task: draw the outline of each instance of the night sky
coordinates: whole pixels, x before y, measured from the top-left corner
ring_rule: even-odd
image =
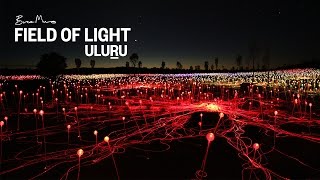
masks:
[[[153,0],[146,1],[122,0],[92,0],[84,2],[64,0],[46,1],[41,0],[17,2],[10,0],[1,0],[0,9],[1,16],[0,53],[0,68],[6,67],[10,68],[19,67],[34,67],[39,60],[41,54],[55,51],[67,57],[68,68],[75,68],[74,58],[82,59],[82,67],[89,67],[89,60],[96,59],[96,67],[107,67],[124,66],[131,53],[137,52],[144,67],[161,67],[161,61],[166,61],[167,67],[175,67],[177,61],[181,62],[184,68],[189,68],[190,65],[200,65],[203,70],[204,61],[209,61],[210,65],[214,62],[215,57],[219,57],[219,66],[231,67],[236,65],[235,59],[238,54],[243,56],[243,65],[246,66],[249,52],[248,47],[249,42],[256,41],[262,55],[266,48],[270,48],[270,64],[274,67],[279,65],[299,63],[320,57],[320,12],[316,2],[311,0],[257,0],[247,1],[243,0],[237,1],[226,0],[214,1],[187,1]],[[54,27],[58,30],[64,27],[98,28],[105,27],[131,27],[133,31],[129,33],[128,57],[117,60],[110,60],[109,58],[85,57],[84,50],[84,41],[80,40],[75,43],[64,43],[59,40],[53,43],[14,43],[15,16],[22,14],[25,20],[34,20],[37,15],[42,15],[44,20],[57,20],[57,25],[26,25],[18,27]]]

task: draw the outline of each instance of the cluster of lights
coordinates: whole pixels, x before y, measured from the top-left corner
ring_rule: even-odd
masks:
[[[185,137],[192,138],[200,137],[207,140],[207,149],[200,170],[195,173],[200,180],[207,175],[205,170],[209,147],[216,148],[213,143],[216,138],[225,138],[242,159],[246,159],[245,166],[253,172],[257,167],[269,175],[271,171],[264,166],[263,157],[268,145],[263,144],[262,149],[260,142],[254,142],[242,134],[247,125],[258,127],[263,132],[273,131],[274,142],[271,151],[277,148],[276,140],[278,132],[289,137],[294,134],[281,129],[281,125],[289,123],[304,124],[312,124],[309,122],[317,122],[317,104],[310,96],[320,93],[320,71],[313,69],[300,69],[296,70],[276,71],[268,73],[259,71],[253,81],[251,72],[231,73],[168,74],[149,74],[133,76],[120,74],[72,75],[65,75],[54,81],[50,81],[48,86],[41,85],[33,91],[11,83],[9,77],[0,76],[0,104],[2,108],[3,118],[0,122],[1,130],[1,142],[15,136],[32,137],[36,136],[37,142],[46,149],[46,136],[66,136],[66,143],[56,143],[66,149],[64,155],[61,159],[61,151],[51,152],[49,156],[45,150],[44,155],[34,156],[38,162],[49,162],[57,159],[67,163],[66,157],[73,158],[76,154],[79,159],[79,176],[80,172],[80,159],[89,165],[106,158],[112,157],[118,178],[120,177],[113,155],[118,151],[136,145],[155,140],[170,141]],[[11,114],[17,114],[18,121],[17,127],[23,127],[27,121],[22,118],[42,121],[42,129],[36,124],[34,131],[25,131],[21,128],[13,129],[11,123]],[[315,134],[302,134],[297,133],[293,136],[303,139],[320,142],[320,138]],[[200,113],[196,118],[197,126],[189,128],[187,124],[194,113]],[[4,169],[0,175],[32,165],[28,160],[21,168],[13,169]],[[45,126],[45,122],[57,120],[57,126]],[[207,113],[217,113],[218,119],[209,119]],[[80,138],[88,134],[94,137],[95,141]],[[119,128],[106,135],[106,129],[110,129],[115,126]],[[238,88],[245,82],[250,82],[244,89]],[[72,134],[77,133],[79,138],[75,139]],[[73,165],[66,172],[73,170]],[[27,80],[27,76],[19,80]],[[55,144],[54,140],[50,140],[51,144]],[[59,125],[63,122],[63,128]]]

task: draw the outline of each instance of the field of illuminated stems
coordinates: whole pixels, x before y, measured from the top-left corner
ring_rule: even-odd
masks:
[[[223,178],[256,179],[320,178],[320,159],[318,154],[320,149],[320,71],[312,69],[291,70],[255,73],[254,81],[251,73],[233,73],[150,75],[119,75],[111,74],[89,75],[66,75],[53,81],[36,76],[0,76],[1,159],[0,177],[7,179],[44,179],[48,178],[61,179],[203,179]]]

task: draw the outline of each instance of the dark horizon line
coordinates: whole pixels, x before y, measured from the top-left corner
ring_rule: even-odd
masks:
[[[263,68],[266,69],[274,69],[289,66],[295,66],[312,65],[316,65],[316,66],[320,64],[320,59],[312,59],[308,61],[304,61],[300,63],[296,63],[290,64],[284,63],[281,65],[273,65],[269,64],[269,67]],[[8,69],[12,70],[17,69],[26,69],[35,70],[37,69],[37,65],[15,65],[7,64],[9,65],[0,64],[0,70],[3,69]],[[233,68],[237,69],[239,68],[246,69],[248,68],[249,70],[252,69],[252,62],[248,64],[250,65],[248,67],[247,64],[249,63],[245,63],[246,65],[237,66],[236,64],[232,66],[233,65],[227,64],[229,65],[220,65],[218,66],[218,70],[226,69],[228,70]],[[105,66],[101,67],[101,66],[95,67],[92,69],[105,69],[124,68],[134,68],[139,69],[138,65],[137,67],[133,67],[129,60],[130,67],[126,67],[126,63],[122,66]],[[196,65],[184,65],[182,62],[183,68],[181,69],[189,70],[191,66],[194,68],[198,66],[200,67],[200,70],[205,70],[204,66],[205,60],[201,65],[200,64]],[[161,62],[159,62],[159,66],[155,66],[151,67],[147,66],[140,67],[142,69],[155,69],[153,68],[161,69]],[[260,64],[260,68],[256,68],[258,63],[255,63],[255,68],[256,70],[261,69],[265,66],[268,66],[265,64]],[[171,67],[172,66],[165,66],[165,69],[171,69],[169,70],[175,69],[179,69],[175,66]],[[207,69],[211,70],[211,64],[212,66],[213,64],[214,68],[213,70],[217,70],[216,67],[214,63],[210,64],[209,62],[209,68]],[[85,65],[87,66],[80,67],[80,69],[91,69],[93,68],[92,67]],[[69,67],[67,65],[66,70],[74,69],[78,69],[75,66]],[[168,62],[164,61],[162,61],[166,63]],[[180,62],[182,61],[178,61],[176,62]]]
[[[207,73],[214,72],[239,72],[266,71],[279,70],[286,69],[307,68],[311,68],[320,69],[320,65],[319,63],[311,62],[304,62],[306,63],[294,64],[285,64],[281,66],[267,68],[267,67],[261,68],[263,67],[257,68],[256,66],[253,70],[252,66],[248,67],[242,66],[234,66],[230,68],[226,68],[225,66],[224,70],[222,67],[218,68],[210,69],[211,68],[206,69],[202,66],[201,65],[199,70],[194,68],[198,66],[193,66],[192,65],[193,69],[187,68],[174,68],[164,67],[166,68],[158,67],[151,67],[153,68],[147,67],[128,67],[124,66],[110,67],[93,67],[95,68],[90,67],[70,68],[66,68],[65,71],[67,73],[73,73],[73,72],[82,74],[99,72],[100,71],[105,71],[124,70],[132,72],[146,72],[150,73],[163,72],[167,73],[168,72],[209,72]],[[20,68],[4,68],[0,66],[0,70],[2,70],[1,74],[14,73],[14,71],[22,70],[30,72],[36,72],[38,71],[36,67],[32,68],[26,68],[28,67]]]

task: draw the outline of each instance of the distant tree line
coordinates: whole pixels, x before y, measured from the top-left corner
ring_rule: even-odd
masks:
[[[255,41],[254,43],[249,44],[249,54],[248,59],[247,66],[243,67],[243,56],[239,55],[235,57],[235,66],[228,69],[223,65],[219,65],[219,58],[217,57],[214,58],[214,63],[209,64],[211,62],[205,59],[202,70],[200,65],[191,66],[188,68],[182,68],[184,67],[181,61],[176,61],[176,67],[170,69],[166,66],[166,62],[162,61],[159,67],[149,68],[142,67],[142,62],[139,58],[139,55],[136,53],[131,54],[128,61],[126,62],[124,67],[106,68],[96,68],[95,65],[96,64],[95,60],[90,60],[89,64],[91,68],[81,68],[82,62],[80,58],[75,58],[74,62],[76,68],[72,69],[67,69],[66,58],[63,56],[55,52],[43,54],[40,58],[40,60],[36,67],[36,70],[25,70],[20,72],[26,74],[30,73],[31,74],[37,73],[44,76],[50,77],[54,77],[60,74],[81,74],[104,73],[127,73],[131,74],[140,73],[184,73],[207,72],[226,72],[247,71],[251,71],[270,70],[270,49],[266,47],[261,59],[263,63],[261,68],[258,60],[260,57],[260,49]],[[318,67],[319,69],[318,59],[314,59],[311,61],[300,64],[294,65],[284,65],[275,69],[303,68],[308,67]],[[2,69],[0,74],[11,74],[9,73],[18,74],[13,72],[15,70],[6,69]]]

